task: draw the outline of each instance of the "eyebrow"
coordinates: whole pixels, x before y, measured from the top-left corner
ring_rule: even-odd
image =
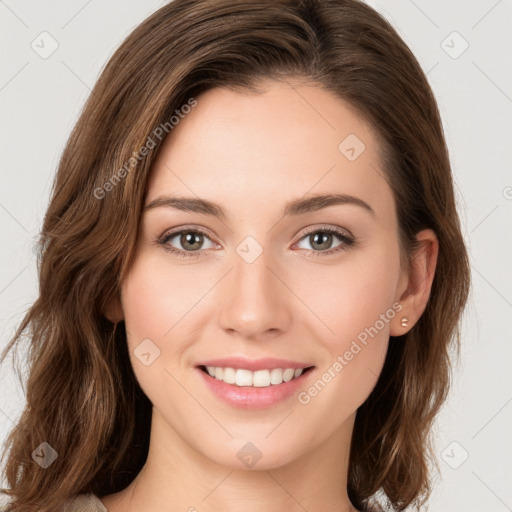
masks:
[[[353,205],[361,207],[375,217],[375,213],[371,206],[360,198],[344,194],[318,194],[310,197],[297,199],[287,203],[282,213],[282,217],[289,216],[295,216],[320,210],[324,208],[336,205]],[[184,211],[200,213],[227,220],[228,216],[221,206],[211,201],[199,198],[164,195],[160,196],[144,206],[144,212],[159,207],[169,207]]]

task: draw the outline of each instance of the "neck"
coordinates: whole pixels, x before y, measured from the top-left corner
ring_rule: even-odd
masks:
[[[221,464],[207,457],[184,440],[161,415],[157,409],[153,408],[149,454],[145,465],[132,483],[122,492],[101,498],[109,512],[136,510],[140,512],[184,510],[190,512],[255,512],[263,510],[270,512],[317,510],[328,512],[358,512],[351,505],[347,495],[347,480],[350,442],[355,415],[347,420],[340,429],[327,438],[322,444],[311,446],[311,450],[283,465],[264,465],[265,455],[250,469],[242,469]],[[238,441],[240,447],[244,445],[244,441]]]

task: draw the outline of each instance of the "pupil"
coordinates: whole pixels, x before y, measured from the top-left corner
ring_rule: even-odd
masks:
[[[200,248],[202,240],[202,236],[198,233],[188,233],[183,235],[182,234],[181,241],[182,244],[185,248],[187,245],[192,246],[190,245],[194,246],[195,245],[200,247],[190,247],[194,249]],[[194,239],[196,239],[196,242],[194,242]]]
[[[313,239],[312,246],[314,246],[314,244],[320,244],[320,248],[325,248],[323,249],[329,248],[331,239],[332,238],[332,234],[324,232],[318,232],[313,235]],[[322,241],[318,242],[317,240],[319,237]],[[325,242],[330,242],[328,243]]]

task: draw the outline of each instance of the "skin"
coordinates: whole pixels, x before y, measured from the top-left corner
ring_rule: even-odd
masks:
[[[197,98],[198,104],[176,127],[165,141],[152,170],[145,205],[164,194],[205,198],[221,205],[229,217],[222,220],[206,214],[159,206],[143,212],[136,258],[122,286],[121,300],[107,311],[110,319],[126,321],[131,362],[139,383],[153,404],[150,447],[147,462],[132,484],[123,491],[100,498],[110,512],[182,511],[354,511],[346,492],[350,443],[356,411],[373,389],[384,362],[390,335],[402,335],[414,325],[427,305],[439,247],[435,234],[428,229],[417,234],[421,244],[410,268],[401,267],[396,213],[392,191],[383,177],[377,142],[372,130],[348,104],[318,86],[297,82],[265,81],[263,95],[215,88]],[[300,404],[296,395],[273,407],[255,411],[236,409],[220,401],[204,384],[194,366],[200,361],[224,356],[277,357],[312,363],[315,367],[303,389],[307,389],[347,350],[359,333],[374,323],[397,302],[403,307],[337,375],[308,404]],[[185,225],[205,232],[199,258],[180,258],[154,242],[166,232]],[[336,205],[300,215],[282,217],[286,202],[323,193],[349,194],[366,202],[375,213],[355,204]],[[357,242],[333,253],[343,242],[335,234],[322,250],[307,234],[320,233],[325,225],[351,233]],[[160,349],[160,355],[147,367],[134,356],[134,349],[147,337]],[[250,265],[235,250],[248,235],[255,239],[264,252]],[[352,162],[337,147],[351,133],[365,143],[365,150]],[[237,452],[250,440],[263,456],[250,470],[238,459]],[[166,243],[183,252],[194,251],[176,236]],[[409,318],[407,327],[400,326],[403,315]]]

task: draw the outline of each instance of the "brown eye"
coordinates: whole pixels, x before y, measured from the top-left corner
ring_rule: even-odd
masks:
[[[157,242],[162,245],[163,245],[166,250],[179,256],[188,257],[199,257],[205,249],[213,248],[214,245],[206,234],[198,230],[184,229],[166,234]],[[204,247],[206,241],[210,242],[210,246]]]
[[[189,249],[194,251],[200,249],[204,238],[202,234],[195,232],[182,232],[179,239],[181,244],[184,249]]]
[[[312,247],[317,249],[324,250],[330,249],[333,241],[333,236],[331,233],[323,232],[317,232],[309,236],[309,241]]]
[[[315,231],[311,231],[301,238],[300,244],[305,239],[309,245],[309,247],[299,247],[299,248],[308,250],[319,255],[323,253],[330,254],[347,248],[355,243],[355,241],[353,237],[347,233],[335,228],[328,227],[324,228],[317,228]],[[338,241],[336,244],[336,238]]]

